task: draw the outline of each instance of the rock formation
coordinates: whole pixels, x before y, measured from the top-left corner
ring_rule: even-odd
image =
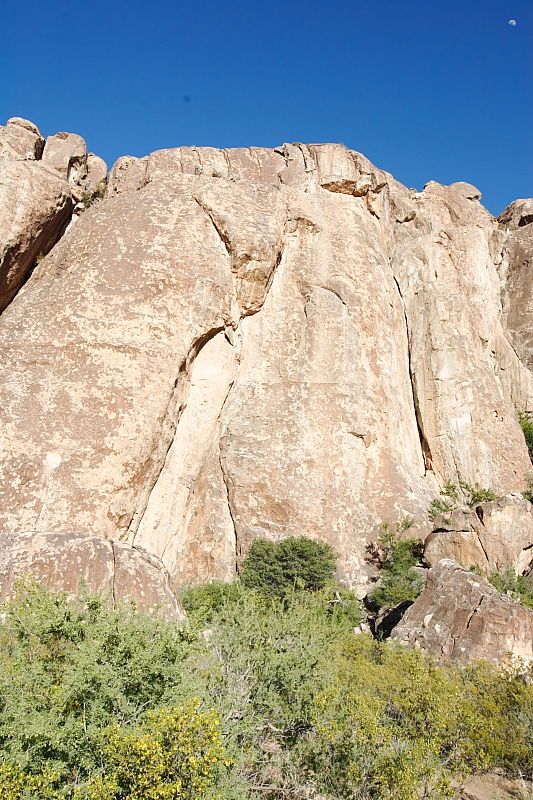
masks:
[[[432,566],[442,559],[452,559],[467,569],[475,567],[485,575],[511,568],[519,575],[528,573],[533,565],[533,505],[518,495],[510,495],[497,501],[480,503],[473,509],[456,511],[449,514],[442,514],[435,519],[433,532],[427,537],[424,547],[424,558]]]
[[[407,610],[402,619],[392,632],[392,638],[403,644],[423,649],[431,653],[438,660],[444,659],[463,663],[483,658],[498,664],[508,662],[517,666],[530,664],[533,660],[533,611],[500,594],[482,578],[445,558],[429,571],[425,588],[422,593]]]
[[[428,184],[422,192],[407,189],[362,156],[339,145],[286,144],[276,149],[174,148],[141,158],[121,157],[110,171],[106,198],[83,211],[79,200],[105,178],[105,166],[76,135],[59,133],[44,142],[32,124],[13,119],[0,133],[2,186],[9,195],[0,220],[2,294],[0,382],[0,526],[6,551],[23,537],[78,536],[130,544],[159,558],[177,585],[233,576],[252,539],[304,535],[327,541],[338,551],[341,577],[364,596],[372,570],[365,553],[381,524],[411,514],[421,532],[428,529],[427,507],[446,480],[477,482],[502,495],[523,490],[531,466],[516,412],[533,406],[530,342],[531,281],[528,272],[529,206],[513,206],[497,221],[482,207],[478,190],[467,184]],[[77,220],[64,231],[74,207]]]
[[[167,617],[174,619],[181,617],[182,611],[169,575],[162,565],[154,556],[121,542],[114,542],[97,537],[74,533],[62,534],[50,533],[46,534],[30,532],[13,536],[8,534],[0,534],[0,600],[11,598],[17,587],[17,582],[29,577],[42,583],[52,590],[65,591],[73,595],[83,590],[101,593],[113,602],[134,602],[137,608],[146,611],[155,609]]]

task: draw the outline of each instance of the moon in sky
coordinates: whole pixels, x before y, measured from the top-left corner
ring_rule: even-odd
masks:
[[[515,27],[517,25],[517,21],[514,19],[509,19],[508,21],[508,25]]]

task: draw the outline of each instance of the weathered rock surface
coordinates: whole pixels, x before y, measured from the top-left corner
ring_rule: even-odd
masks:
[[[37,262],[51,249],[66,229],[76,203],[84,191],[93,191],[97,185],[106,179],[107,169],[104,161],[93,154],[87,155],[85,141],[76,134],[58,133],[45,141],[34,124],[21,118],[11,118],[4,127],[0,127],[0,314],[12,300]]]
[[[503,305],[505,328],[515,351],[526,367],[533,370],[533,294],[532,290],[533,278],[533,199],[514,201],[498,219],[506,234],[502,266],[501,268],[504,280]]]
[[[18,580],[29,577],[43,583],[51,589],[65,591],[74,595],[84,588],[89,591],[101,593],[115,603],[134,602],[138,608],[144,611],[155,609],[169,618],[181,618],[182,611],[168,573],[160,562],[152,555],[124,543],[107,541],[102,538],[71,533],[48,533],[28,532],[24,534],[0,533],[0,602],[12,596]]]
[[[407,610],[401,621],[392,632],[392,638],[403,644],[424,649],[440,660],[445,659],[463,663],[482,658],[497,663],[531,663],[533,659],[533,611],[507,597],[500,594],[482,578],[470,572],[451,560],[442,560],[429,571],[425,589]]]
[[[7,121],[6,126],[0,128],[0,159],[27,160],[35,160],[41,158],[45,142],[36,126],[27,120],[20,118],[12,118]]]
[[[529,384],[503,328],[499,272],[504,235],[480,203],[478,190],[466,184],[429,184],[423,192],[411,192],[359,154],[338,145],[292,145],[269,149],[175,148],[141,158],[123,157],[110,169],[108,198],[84,212],[38,268],[1,317],[0,408],[0,529],[14,533],[76,530],[85,534],[134,543],[160,558],[180,585],[212,577],[231,578],[252,539],[300,534],[329,541],[340,554],[340,575],[365,595],[372,566],[365,560],[367,543],[377,536],[379,524],[409,514],[423,527],[428,504],[443,481],[463,478],[505,493],[520,490],[530,463],[515,412],[517,380],[522,397]],[[70,181],[73,194],[104,166],[92,162],[80,141],[58,137],[48,139],[43,157]],[[506,372],[494,349],[496,339],[514,355],[513,369]]]
[[[482,573],[486,574],[511,568],[518,574],[524,574],[530,570],[533,560],[533,505],[518,495],[510,495],[496,501],[479,503],[474,509],[456,511],[449,514],[439,515],[434,522],[434,531],[426,538],[424,546],[424,558],[431,567],[442,559],[451,559],[466,568],[477,567]]]
[[[57,240],[69,219],[73,204],[68,184],[54,171],[48,169],[35,159],[35,154],[14,154],[0,149],[0,312],[8,305],[22,284],[28,272],[35,263],[37,258],[50,250]],[[20,126],[12,124],[0,129],[0,148],[4,139],[4,134],[12,130],[21,131],[24,135],[38,139],[38,135]]]
[[[496,774],[474,776],[470,778],[464,783],[459,795],[459,800],[531,800],[533,797],[533,784],[530,780],[524,779],[511,780]]]

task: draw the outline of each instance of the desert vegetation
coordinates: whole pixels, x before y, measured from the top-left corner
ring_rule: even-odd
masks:
[[[0,664],[0,789],[5,800],[208,800],[319,798],[326,800],[413,800],[452,797],[451,782],[478,770],[499,769],[510,775],[530,773],[532,763],[533,690],[522,678],[482,664],[461,668],[437,666],[428,656],[356,632],[362,613],[356,596],[334,583],[332,550],[305,540],[290,540],[285,546],[256,544],[243,564],[243,579],[229,584],[212,583],[190,589],[182,595],[188,618],[181,625],[138,613],[131,605],[111,610],[101,598],[81,593],[75,600],[32,584],[20,585],[17,596],[3,607],[0,636],[3,658]],[[412,544],[392,536],[385,561],[390,581],[417,557]],[[394,599],[402,593],[394,583]]]

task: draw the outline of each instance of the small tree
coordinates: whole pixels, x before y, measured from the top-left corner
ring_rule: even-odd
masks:
[[[328,544],[313,541],[304,537],[291,537],[276,543],[263,539],[258,539],[254,541],[242,565],[241,574],[242,583],[247,587],[255,590],[268,597],[282,597],[293,588],[315,591],[324,588],[333,578],[336,562],[334,551]]]

